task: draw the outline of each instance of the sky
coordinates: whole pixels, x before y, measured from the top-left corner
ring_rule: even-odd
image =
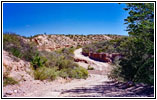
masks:
[[[8,32],[13,32],[20,35],[25,36],[33,36],[33,35],[46,33],[47,34],[79,34],[83,35],[94,34],[113,34],[124,35],[128,35],[128,32],[124,30],[126,30],[127,25],[124,24],[124,19],[127,18],[128,14],[129,13],[122,9],[126,7],[126,5],[124,4],[112,3],[3,3],[3,33]]]

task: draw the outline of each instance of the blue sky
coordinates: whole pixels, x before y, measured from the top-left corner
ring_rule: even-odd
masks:
[[[124,25],[124,19],[128,16],[128,12],[127,12],[122,9],[126,7],[126,5],[124,4],[110,3],[3,3],[3,32],[14,32],[23,36],[29,36],[37,34],[42,34],[46,32],[48,34],[85,34],[83,35],[92,34],[112,34],[127,35],[126,26],[128,25]]]

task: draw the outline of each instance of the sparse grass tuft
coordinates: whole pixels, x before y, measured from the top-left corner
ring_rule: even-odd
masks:
[[[16,80],[11,77],[6,76],[8,77],[3,77],[3,86],[9,85],[13,85],[18,83]]]

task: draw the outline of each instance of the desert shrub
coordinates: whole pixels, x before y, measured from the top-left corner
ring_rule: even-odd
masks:
[[[112,64],[112,69],[110,73],[108,75],[109,78],[112,79],[124,82],[126,80],[121,76],[122,66],[119,65],[120,61],[119,59],[115,59]]]
[[[18,48],[14,47],[15,48],[10,48],[10,52],[15,56],[19,58],[21,58],[23,56],[21,52]]]
[[[31,62],[32,65],[35,70],[40,67],[44,67],[45,62],[46,64],[47,59],[41,56],[39,56],[38,52],[33,58],[33,60]]]
[[[88,71],[85,69],[77,65],[78,66],[76,66],[73,68],[70,67],[66,68],[65,67],[61,69],[60,70],[57,66],[46,68],[48,67],[40,67],[35,70],[34,71],[34,75],[35,79],[42,80],[53,80],[57,77],[61,77],[65,78],[69,77],[70,78],[79,78],[77,79],[83,78],[87,78],[88,76]]]
[[[68,68],[64,69],[61,70],[60,75],[60,76],[64,78],[67,77],[71,78],[75,78],[79,79],[84,78],[84,79],[88,77],[88,71],[82,67],[78,66],[79,67],[76,67],[73,69]]]
[[[126,81],[141,82],[151,84],[155,83],[154,82],[153,75],[154,77],[154,67],[153,62],[154,64],[154,59],[152,55],[152,54],[147,53],[144,48],[145,45],[141,42],[143,41],[136,40],[136,42],[133,38],[124,42],[123,45],[124,46],[123,48],[125,52],[123,52],[124,57],[119,60],[121,61],[117,61],[113,63],[117,66],[113,69],[111,77],[112,76],[117,76],[113,78],[120,79],[120,78]]]
[[[84,53],[95,52],[95,51],[97,48],[97,44],[95,43],[94,43],[84,46],[82,50]]]
[[[63,54],[68,57],[70,58],[71,56],[73,59],[74,51],[75,49],[76,51],[76,48],[72,46],[68,48],[63,48],[62,50],[62,54]]]
[[[70,60],[62,59],[62,60],[57,62],[57,64],[59,68],[60,69],[69,68],[74,69],[72,68],[78,67],[78,64],[77,64]]]
[[[73,47],[59,49],[55,51],[56,53],[63,56],[67,59],[69,60],[73,60],[73,57],[74,51],[76,48],[72,46]]]
[[[59,72],[59,76],[63,78],[68,78],[69,77],[68,70],[70,69],[61,69]]]
[[[66,48],[68,52],[66,53],[74,54],[74,51],[76,48],[72,46],[70,48]],[[64,54],[64,51],[63,52]]]
[[[52,80],[56,79],[56,78],[58,75],[58,73],[55,68],[39,67],[41,68],[37,68],[34,72],[34,78],[37,80]]]
[[[8,46],[15,44],[18,46],[20,46],[20,40],[21,42],[20,36],[17,35],[13,33],[9,34],[11,33],[5,33],[3,36],[4,49],[8,49]],[[12,43],[12,44],[11,45],[11,43]]]
[[[51,75],[56,75],[52,77],[59,77],[68,78],[66,77],[73,78],[84,78],[88,77],[88,73],[86,69],[84,69],[78,65],[79,64],[74,63],[73,58],[72,60],[68,59],[66,59],[66,56],[69,55],[65,53],[61,53],[57,51],[56,53],[56,51],[52,52],[41,51],[38,56],[41,58],[42,56],[42,58],[46,58],[47,59],[45,63],[42,64],[43,67],[39,67],[36,69],[34,75],[36,80],[37,79],[43,80],[48,79],[50,79],[51,74],[47,74],[50,72],[46,71],[47,70],[52,70],[56,72],[57,73],[55,73]],[[38,57],[37,59],[39,59]],[[52,78],[51,80],[53,80]]]
[[[94,43],[91,44],[84,47],[83,48],[83,52],[87,53],[91,52],[102,53],[122,53],[123,52],[122,49],[121,44],[129,38],[127,37],[123,36],[125,37],[118,38],[114,40],[105,41]]]
[[[27,61],[31,61],[33,58],[33,57],[37,51],[37,50],[33,43],[24,41],[25,38],[21,36],[11,33],[12,34],[8,33],[5,33],[3,36],[3,49],[11,53],[15,56],[22,59]]]
[[[88,76],[88,71],[84,68],[80,66],[81,67],[77,67],[76,70],[78,72],[79,72],[81,77],[79,78],[87,78]]]
[[[18,83],[14,78],[10,77],[6,76],[8,77],[3,77],[3,86],[9,85],[13,85]]]

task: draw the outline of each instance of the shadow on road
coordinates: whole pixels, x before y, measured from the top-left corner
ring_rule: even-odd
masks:
[[[129,85],[126,83],[117,82],[111,81],[107,81],[109,82],[105,82],[101,85],[96,85],[89,87],[85,88],[81,87],[79,87],[76,89],[67,90],[62,92],[62,94],[76,94],[71,96],[83,97],[153,97],[154,95],[154,87],[152,86],[141,84],[133,85]],[[95,93],[94,94],[94,95],[91,94]]]

